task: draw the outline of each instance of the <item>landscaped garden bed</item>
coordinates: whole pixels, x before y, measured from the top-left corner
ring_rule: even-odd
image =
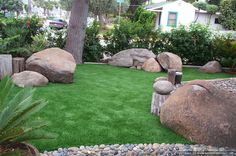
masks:
[[[46,121],[50,124],[45,130],[58,134],[57,138],[52,140],[36,141],[30,142],[34,145],[42,152],[45,150],[49,151],[60,148],[85,146],[105,144],[119,144],[160,143],[174,143],[191,144],[191,142],[176,134],[161,124],[159,118],[151,115],[150,110],[151,105],[152,87],[155,78],[168,75],[164,72],[158,73],[152,73],[124,68],[113,67],[108,65],[91,65],[87,64],[78,66],[74,77],[74,83],[70,84],[50,84],[45,87],[38,87],[34,98],[42,98],[50,101],[47,105],[38,115],[42,120]],[[183,80],[186,81],[197,79],[210,79],[236,77],[232,75],[222,73],[214,74],[199,73],[198,69],[188,68],[184,68],[183,73]]]

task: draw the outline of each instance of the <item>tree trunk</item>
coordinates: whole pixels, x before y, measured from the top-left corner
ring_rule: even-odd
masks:
[[[148,0],[131,0],[130,3],[130,5],[128,9],[128,12],[132,14],[135,13],[136,9],[140,6],[145,2]]]
[[[69,25],[69,30],[67,39],[65,49],[73,55],[75,59],[77,64],[82,64],[82,57],[84,45],[85,36],[86,34],[87,18],[88,14],[89,2],[88,0],[74,0],[71,12],[70,20]]]
[[[31,15],[32,13],[32,0],[28,0],[28,15]]]

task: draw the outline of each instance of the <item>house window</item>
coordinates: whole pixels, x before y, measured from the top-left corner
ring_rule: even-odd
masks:
[[[217,24],[220,24],[219,19],[217,18],[215,18],[215,22],[213,23]]]
[[[177,12],[169,12],[168,16],[168,20],[167,25],[168,26],[176,27],[177,25]]]

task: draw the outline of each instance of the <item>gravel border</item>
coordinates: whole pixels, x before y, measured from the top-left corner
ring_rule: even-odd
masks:
[[[156,144],[125,144],[121,145],[117,144],[113,145],[107,145],[101,144],[103,145],[87,146],[74,147],[66,148],[60,148],[57,150],[48,152],[46,151],[40,155],[43,156],[114,156],[139,156],[148,155],[155,156],[153,155],[173,156],[180,155],[178,156],[206,155],[215,155],[232,156],[236,155],[236,149],[229,148],[225,147],[218,148],[210,146],[202,145],[194,145],[172,144],[158,144],[154,143]]]

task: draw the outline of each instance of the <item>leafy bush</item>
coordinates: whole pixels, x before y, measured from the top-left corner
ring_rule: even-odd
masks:
[[[172,52],[180,56],[185,61],[184,63],[190,64],[201,65],[211,60],[213,60],[214,57],[212,49],[212,34],[207,27],[203,26],[199,24],[191,24],[189,28],[182,26],[176,29],[174,29],[170,32],[167,32],[165,36],[168,43],[164,45],[164,50]]]
[[[30,51],[32,52],[36,52],[41,51],[47,48],[48,46],[48,40],[47,40],[45,35],[44,34],[40,34],[32,37],[33,40],[30,46]]]
[[[107,51],[108,51],[113,54],[125,49],[137,47],[135,48],[147,48],[151,49],[156,46],[156,42],[159,35],[160,31],[153,31],[154,24],[154,20],[156,16],[154,13],[147,11],[142,8],[138,8],[134,16],[133,20],[126,19],[122,19],[120,23],[120,25],[117,25],[111,30],[104,35],[105,42],[107,43]]]
[[[83,56],[83,61],[92,62],[99,62],[102,57],[103,49],[103,48],[100,43],[99,35],[100,25],[96,22],[94,22],[91,26],[86,29],[86,33],[84,49]]]
[[[0,38],[3,40],[7,40],[9,41],[4,51],[0,51],[0,53],[9,53],[13,55],[14,56],[29,56],[31,52],[29,49],[30,44],[33,42],[33,36],[35,36],[41,33],[41,29],[42,25],[40,22],[39,18],[36,17],[28,18],[29,17],[21,19],[22,18],[1,18],[0,21]]]
[[[45,35],[48,41],[48,43],[47,47],[57,47],[62,49],[64,48],[66,43],[67,33],[68,32],[67,29],[61,29],[59,30],[51,29],[52,28],[48,29],[45,31]]]
[[[236,41],[232,41],[230,36],[217,35],[214,40],[213,45],[215,54],[215,58],[220,61],[222,65],[226,67],[235,68],[236,66]]]
[[[38,139],[51,138],[55,136],[41,131],[39,130],[47,125],[38,120],[33,121],[29,121],[29,117],[30,117],[44,107],[48,103],[40,99],[37,101],[33,100],[33,95],[36,89],[24,89],[20,91],[15,94],[13,92],[13,84],[10,78],[6,77],[0,83],[0,149],[5,148],[14,144],[18,142],[26,141],[34,139]]]

